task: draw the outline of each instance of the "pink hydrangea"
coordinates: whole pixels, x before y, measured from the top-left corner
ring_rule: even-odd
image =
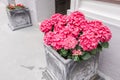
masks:
[[[72,55],[76,56],[81,55],[82,55],[82,51],[80,50],[73,50],[72,53]]]
[[[95,38],[96,37],[102,42],[107,42],[111,39],[112,35],[111,32],[108,27],[105,26],[101,23],[103,22],[97,21],[88,21],[87,24],[88,25],[84,28],[83,33],[87,33],[86,34],[90,33],[94,33],[95,34]]]
[[[57,14],[53,14],[51,17],[52,22],[55,24],[57,24],[59,20],[63,17],[63,15],[59,13],[55,13]]]
[[[111,39],[112,35],[112,34],[109,28],[105,26],[101,27],[101,29],[97,32],[102,36],[99,37],[101,42],[107,42]]]
[[[59,20],[58,24],[61,25],[66,26],[67,22],[68,15],[67,17],[67,15],[63,15],[65,16],[62,16]]]
[[[84,34],[80,36],[79,41],[80,41],[79,46],[81,46],[82,47],[84,51],[90,51],[97,48],[99,40],[95,37],[95,35],[91,33],[92,34],[88,33],[90,34]]]
[[[63,48],[63,42],[65,38],[66,37],[62,34],[59,34],[54,32],[54,34],[52,40],[51,45],[54,49],[58,50]]]
[[[66,37],[71,35],[71,32],[67,26],[64,28],[59,30],[58,33],[65,35]]]
[[[46,33],[44,37],[44,42],[48,45],[52,46],[54,49],[58,50],[63,48],[63,42],[66,37],[62,34],[59,34],[55,32],[51,32],[51,31],[47,33]]]
[[[44,35],[44,43],[48,45],[51,45],[52,41],[53,43],[53,39],[54,33],[50,31]]]
[[[55,31],[59,31],[63,29],[64,29],[67,24],[67,16],[65,15],[63,16],[59,19],[59,20],[57,24],[56,23],[54,29]]]
[[[75,26],[71,24],[70,26],[70,23],[67,27],[70,33],[76,38],[78,38],[79,33],[80,35],[81,28],[80,28],[76,26],[75,28]]]
[[[52,25],[53,27],[52,21],[48,19],[48,20],[43,21],[40,26],[40,29],[41,31],[46,33],[52,30]]]
[[[101,21],[95,20],[91,21],[87,21],[90,26],[97,27],[101,27],[103,25]]]
[[[81,28],[81,24],[84,19],[85,21],[85,17],[84,14],[78,11],[76,11],[72,13],[68,16],[68,24],[72,24],[73,25]]]
[[[63,34],[67,37],[68,36],[75,36],[73,37],[78,38],[78,34],[79,35],[81,30],[80,29],[79,27],[75,27],[74,25],[67,24],[69,25],[63,26],[65,27],[60,29],[59,27],[57,31],[56,29],[57,32]]]
[[[84,14],[78,11],[75,11],[71,13],[70,16],[71,17],[79,18],[84,19],[85,19],[85,18]]]
[[[91,32],[97,32],[99,29],[99,27],[100,29],[103,24],[99,21],[95,20],[96,21],[86,21],[82,24],[83,30],[84,33],[88,32],[88,30]]]
[[[53,15],[52,16],[50,19],[46,20],[45,21],[41,23],[40,28],[42,32],[45,32],[44,41],[46,44],[52,46],[54,49],[59,50],[63,48],[67,50],[70,49],[74,49],[78,43],[80,47],[81,46],[84,51],[90,51],[97,48],[98,44],[101,42],[107,42],[111,39],[112,35],[110,31],[107,27],[103,25],[101,21],[93,20],[95,21],[90,21],[86,20],[84,15],[80,12],[78,11],[76,11],[74,12],[69,15],[63,15],[58,13]],[[80,51],[78,50],[74,51],[73,50],[73,55],[80,55]]]
[[[68,36],[68,37],[64,39],[63,44],[64,49],[74,49],[78,43],[78,41],[76,40],[77,39],[72,36]]]
[[[87,21],[86,25],[84,26],[87,26],[83,28],[83,33],[87,34],[91,33],[95,35],[94,36],[98,39],[100,40],[98,41],[104,42],[108,42],[111,38],[112,35],[109,29],[102,24],[102,22],[98,21]]]

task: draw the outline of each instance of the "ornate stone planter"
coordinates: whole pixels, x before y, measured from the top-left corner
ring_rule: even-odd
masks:
[[[30,15],[29,10],[28,8],[24,8],[22,9],[17,9],[11,10],[7,9],[7,12],[10,24],[9,22],[9,25],[12,30],[14,30],[19,29],[25,27],[31,26],[32,24]]]
[[[98,63],[99,54],[98,54],[94,56],[90,59],[86,61],[78,62],[76,62],[70,59],[65,60],[65,59],[60,56],[57,52],[50,47],[46,45],[44,45],[45,49],[47,64],[47,71],[52,78],[54,78],[51,80],[91,80],[89,79],[97,73]]]

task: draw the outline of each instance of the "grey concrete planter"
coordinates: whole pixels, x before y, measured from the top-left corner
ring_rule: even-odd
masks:
[[[90,59],[86,61],[78,62],[76,62],[70,59],[65,60],[65,59],[60,56],[57,52],[50,47],[46,45],[44,45],[45,49],[47,64],[47,71],[49,75],[54,79],[51,80],[91,80],[89,79],[97,73],[98,64],[98,60],[99,54],[98,54],[94,56]]]
[[[12,30],[20,29],[21,28],[31,26],[32,24],[30,15],[29,10],[28,8],[24,8],[22,9],[17,9],[11,10],[7,9],[7,12],[9,20],[9,25]]]

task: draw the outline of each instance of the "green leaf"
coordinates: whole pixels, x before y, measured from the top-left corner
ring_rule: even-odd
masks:
[[[73,56],[73,60],[75,61],[79,61],[79,59],[80,61],[79,56],[75,55],[77,56]]]
[[[102,51],[102,46],[99,44],[97,48],[98,52]]]
[[[103,42],[105,43],[101,43],[102,47],[107,48],[109,47],[109,43],[107,42]]]
[[[91,51],[90,50],[91,54],[95,55],[97,53],[97,49],[95,49]]]
[[[87,53],[80,57],[84,60],[87,60],[92,57],[91,56],[88,52],[85,52]]]
[[[78,49],[81,50],[81,48],[78,44],[76,47],[77,51]]]
[[[71,59],[72,59],[72,55],[71,57],[70,55],[66,58]]]
[[[61,55],[65,57],[67,56],[68,51],[63,49],[61,49],[60,52]]]
[[[84,52],[83,50],[82,55],[84,55],[89,52]]]

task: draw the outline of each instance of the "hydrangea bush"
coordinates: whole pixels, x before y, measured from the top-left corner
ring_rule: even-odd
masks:
[[[108,48],[109,44],[108,41],[111,39],[112,35],[110,29],[106,26],[100,21],[96,20],[92,20],[92,21],[86,19],[83,13],[79,12],[80,11],[76,11],[74,12],[73,12],[69,15],[64,15],[57,13],[51,16],[51,18],[43,21],[40,25],[40,29],[43,33],[44,31],[44,43],[50,46],[57,51],[60,55],[66,59],[73,59],[74,61],[78,61],[87,60],[97,53],[99,53],[104,48]]]
[[[26,7],[22,4],[14,4],[16,5],[12,4],[10,4],[6,7],[10,10],[18,9],[22,9]]]

